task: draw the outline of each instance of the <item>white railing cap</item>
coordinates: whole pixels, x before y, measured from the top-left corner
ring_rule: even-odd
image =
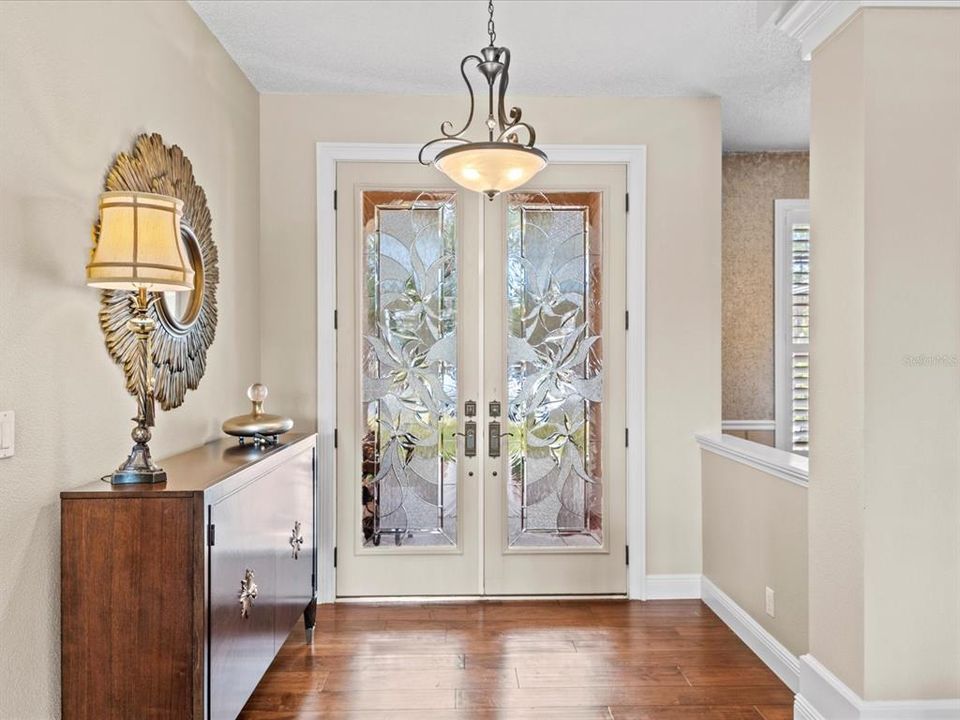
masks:
[[[809,461],[807,457],[733,436],[717,433],[697,433],[695,438],[702,449],[741,463],[788,481],[807,487],[809,476]]]

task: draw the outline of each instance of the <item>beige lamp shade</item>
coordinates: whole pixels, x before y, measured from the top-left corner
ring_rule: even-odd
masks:
[[[481,192],[492,198],[499,193],[514,189],[526,183],[547,165],[547,156],[538,149],[502,142],[478,142],[449,148],[439,153],[434,161],[437,168],[457,184],[470,190]]]
[[[182,201],[174,197],[140,192],[115,191],[100,194],[100,234],[90,262],[87,266],[87,284],[93,287],[116,290],[130,290],[171,291],[192,290],[194,286],[194,274],[181,234]]]

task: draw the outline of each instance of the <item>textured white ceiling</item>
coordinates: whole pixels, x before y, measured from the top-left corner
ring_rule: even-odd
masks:
[[[767,23],[759,28],[755,1],[695,0],[616,2],[598,1],[499,0],[496,5],[497,41],[512,50],[510,94],[581,96],[719,96],[722,100],[724,148],[728,150],[797,149],[809,146],[809,67],[800,59],[797,44]],[[191,5],[262,93],[450,94],[463,92],[459,58],[486,45],[486,2],[454,2],[358,1],[348,2],[265,0],[191,0]]]

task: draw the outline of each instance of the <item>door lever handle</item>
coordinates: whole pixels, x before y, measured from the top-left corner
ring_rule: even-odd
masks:
[[[489,457],[494,458],[500,457],[501,453],[501,438],[511,436],[512,432],[501,432],[501,423],[495,420],[489,422],[488,429],[488,453]]]
[[[475,457],[477,452],[477,424],[474,420],[469,420],[464,422],[464,432],[457,432],[453,435],[464,437],[464,457]]]

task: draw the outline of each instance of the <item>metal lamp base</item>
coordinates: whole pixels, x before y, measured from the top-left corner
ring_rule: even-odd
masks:
[[[136,424],[131,433],[134,445],[128,458],[109,477],[112,485],[163,483],[167,481],[167,474],[153,463],[148,445],[152,435],[150,429],[154,423],[154,405],[153,384],[151,368],[150,336],[154,329],[155,323],[148,313],[149,300],[146,287],[142,286],[137,288],[136,303],[134,315],[128,322],[128,328],[136,335],[139,346],[140,377],[144,378],[138,389],[138,415],[133,419]]]
[[[110,477],[111,484],[128,484],[161,483],[166,482],[167,478],[166,472],[154,464],[151,458],[149,447],[144,443],[137,443],[133,448],[129,457]]]

